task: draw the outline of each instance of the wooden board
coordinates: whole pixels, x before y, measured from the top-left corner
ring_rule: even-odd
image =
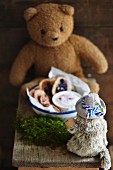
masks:
[[[19,167],[18,170],[100,170],[97,168],[87,168],[89,169],[85,168],[33,168],[23,167]]]
[[[25,144],[24,140],[23,142],[20,135],[21,134],[16,133],[15,136],[14,146],[13,151],[13,155],[12,162],[13,166],[18,167],[39,167],[43,168],[58,167],[67,167],[86,168],[97,168],[101,167],[101,162],[99,157],[94,157],[90,158],[80,157],[67,151],[67,149],[57,148],[54,149],[47,146],[46,147],[31,145]]]
[[[19,51],[24,45],[28,40],[29,38],[28,34],[26,30],[27,29],[21,28],[23,29],[19,28],[0,28],[0,45],[1,49],[0,52],[1,50],[0,61],[0,71],[5,67],[11,67],[11,66]]]
[[[98,156],[89,158],[84,157],[80,157],[75,154],[68,152],[66,148],[61,148],[59,147],[54,149],[47,146],[41,146],[29,145],[24,142],[26,141],[23,141],[20,134],[16,132],[15,135],[14,146],[13,151],[13,155],[12,160],[13,166],[20,167],[40,167],[44,168],[49,167],[68,167],[87,168],[97,168],[101,167],[101,162],[99,157]],[[37,114],[30,108],[32,107],[28,104],[27,99],[26,99],[21,96],[20,97],[18,108],[25,116]]]
[[[1,21],[0,23],[0,27],[25,27],[25,22],[23,18],[23,13],[26,8],[37,5],[37,4],[50,2],[62,4],[67,4],[72,5],[75,9],[75,22],[77,26],[87,27],[93,27],[91,26],[98,27],[106,26],[110,27],[113,26],[112,17],[113,19],[113,3],[112,1],[104,0],[105,1],[101,0],[97,1],[98,0],[81,0],[83,1],[77,0],[37,0],[10,0],[1,0],[0,3],[0,17]]]

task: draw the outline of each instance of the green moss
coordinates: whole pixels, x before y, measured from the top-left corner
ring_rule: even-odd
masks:
[[[43,146],[47,145],[50,146],[58,146],[65,145],[70,138],[71,138],[71,134],[67,131],[67,128],[65,124],[62,119],[54,117],[46,116],[44,116],[40,115],[36,117],[36,116],[23,117],[22,114],[19,113],[18,116],[16,123],[16,125],[15,125],[18,132],[20,132],[22,135],[22,139],[23,139],[29,143],[29,144],[33,144]]]

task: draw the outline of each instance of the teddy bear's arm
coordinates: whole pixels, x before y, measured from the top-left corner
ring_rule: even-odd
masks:
[[[70,41],[73,45],[75,49],[75,52],[81,57],[82,57],[91,63],[91,64],[94,68],[96,72],[101,74],[102,73],[106,72],[108,68],[108,65],[107,60],[106,60],[104,55],[103,54],[94,44],[84,37],[76,35],[72,35],[70,38]]]
[[[11,84],[17,86],[15,85],[20,85],[23,81],[28,70],[30,68],[34,61],[34,51],[33,47],[31,43],[28,44],[22,48],[22,49],[19,53],[11,69],[10,75],[9,79],[10,79]]]

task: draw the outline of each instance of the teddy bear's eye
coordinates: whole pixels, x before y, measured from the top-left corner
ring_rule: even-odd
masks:
[[[63,27],[61,25],[60,30],[62,33],[63,31]]]
[[[45,33],[46,33],[44,29],[43,29],[40,31],[43,36]]]

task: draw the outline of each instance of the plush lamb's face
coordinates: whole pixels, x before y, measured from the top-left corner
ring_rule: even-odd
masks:
[[[73,30],[73,15],[74,11],[73,7],[67,5],[63,5],[53,4],[49,3],[51,4],[42,4],[38,6],[35,8],[30,8],[26,10],[25,14],[25,18],[27,22],[27,27],[30,35],[33,40],[39,44],[44,46],[53,47],[60,45],[66,41],[69,37],[71,34]]]

